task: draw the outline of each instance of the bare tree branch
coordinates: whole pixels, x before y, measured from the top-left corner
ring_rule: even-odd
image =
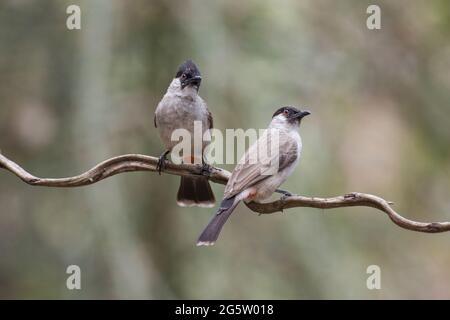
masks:
[[[156,172],[156,166],[158,162],[158,158],[139,154],[131,154],[123,155],[111,158],[100,163],[91,169],[79,175],[65,178],[40,178],[31,174],[14,162],[5,157],[4,155],[0,154],[0,168],[3,168],[13,173],[23,181],[28,184],[36,186],[57,187],[76,187],[89,185],[123,172],[142,171],[151,171]],[[176,165],[167,161],[163,172],[170,174],[182,176],[189,175],[206,175],[211,181],[222,184],[226,184],[230,173],[225,170],[213,167],[211,172],[207,172],[199,165],[184,164]]]
[[[402,216],[392,209],[391,203],[379,197],[369,194],[355,192],[340,196],[328,198],[309,197],[299,196],[295,195],[272,202],[261,204],[252,202],[247,204],[250,209],[261,214],[267,214],[276,212],[285,209],[297,207],[308,207],[326,209],[359,206],[371,207],[385,212],[394,223],[403,228],[415,231],[429,233],[436,233],[450,231],[450,222],[419,222],[407,219]]]
[[[283,197],[279,200],[267,203],[249,203],[245,204],[253,211],[262,214],[269,214],[295,207],[308,207],[324,209],[358,206],[371,207],[385,212],[394,223],[403,228],[414,231],[429,233],[436,233],[450,231],[450,222],[419,222],[407,219],[402,216],[392,209],[391,203],[379,197],[368,194],[354,192],[346,195],[329,198],[307,197],[295,195],[287,197]],[[101,162],[91,169],[79,175],[65,178],[41,178],[34,176],[12,161],[0,154],[0,167],[14,174],[27,184],[36,186],[59,187],[78,187],[93,184],[99,181],[123,172],[140,171],[151,171],[156,172],[158,158],[139,154],[131,154],[118,156]],[[191,175],[203,175],[213,182],[225,185],[230,175],[228,171],[213,166],[209,171],[198,165],[184,164],[177,165],[167,161],[163,173],[182,176]]]

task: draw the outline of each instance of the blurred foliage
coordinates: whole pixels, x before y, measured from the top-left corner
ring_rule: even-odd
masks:
[[[4,0],[0,5],[0,150],[36,175],[54,177],[76,174],[109,157],[125,153],[160,154],[163,149],[153,125],[153,112],[180,63],[189,57],[198,63],[204,77],[200,92],[213,112],[216,128],[265,128],[274,110],[283,105],[307,106],[313,114],[301,127],[304,147],[300,166],[283,187],[303,195],[329,196],[354,191],[374,193],[395,202],[395,208],[406,216],[423,221],[450,220],[450,8],[448,0],[359,1],[355,0],[211,1],[110,1]],[[213,209],[180,208],[175,204],[178,177],[145,173],[127,173],[81,189],[50,189],[27,186],[9,173],[0,172],[0,298],[263,298],[267,299],[336,298],[450,298],[449,234],[426,235],[400,229],[379,212],[361,207],[328,211],[302,208],[292,209],[282,214],[257,217],[241,205],[223,231],[215,248],[195,248],[196,237],[209,220]],[[367,5],[377,3],[382,9],[382,30],[370,31],[365,27]],[[82,31],[66,30],[67,5],[78,4],[82,10]],[[66,290],[67,265],[78,264],[82,271],[82,291]],[[375,263],[382,269],[382,291],[366,289],[366,268]],[[224,186],[214,185],[215,197],[220,198]]]

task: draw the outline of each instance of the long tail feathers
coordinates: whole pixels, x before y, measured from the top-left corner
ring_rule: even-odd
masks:
[[[215,199],[209,183],[207,178],[201,177],[192,177],[182,176],[177,196],[177,201],[178,205],[185,207],[195,206],[206,207],[213,207],[215,203]]]
[[[223,226],[229,217],[236,207],[240,201],[235,201],[235,197],[223,200],[218,210],[207,226],[203,231],[200,236],[197,242],[197,246],[207,245],[205,246],[214,245],[217,239]]]

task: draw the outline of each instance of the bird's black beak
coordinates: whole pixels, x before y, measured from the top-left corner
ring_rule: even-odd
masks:
[[[302,118],[311,114],[309,111],[302,111],[297,113],[293,116],[298,119],[302,119]]]
[[[183,90],[186,86],[190,85],[194,86],[198,89],[200,86],[202,79],[202,77],[200,76],[196,76],[189,78],[181,82],[181,86]]]

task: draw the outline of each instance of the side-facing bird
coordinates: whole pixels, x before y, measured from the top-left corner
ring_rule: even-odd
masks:
[[[183,153],[182,158],[184,163],[204,163],[203,153],[209,142],[200,137],[201,140],[201,148],[194,148],[195,145],[194,140],[200,138],[195,136],[194,129],[194,122],[198,121],[201,125],[202,131],[202,135],[213,127],[213,121],[212,116],[204,100],[200,97],[198,93],[202,78],[199,69],[192,60],[188,60],[180,65],[174,78],[171,82],[165,94],[156,109],[154,119],[154,124],[158,131],[161,139],[165,146],[166,150],[159,158],[158,167],[159,173],[163,169],[166,157],[179,142],[172,139],[172,133],[178,129],[185,129],[190,133],[191,139],[190,144],[192,148]],[[206,177],[188,177],[182,176],[177,196],[177,203],[181,206],[192,206],[196,205],[206,207],[210,207],[214,206],[215,198],[208,181]]]
[[[298,129],[301,119],[311,113],[307,111],[301,111],[293,107],[281,107],[275,112],[268,127],[255,143],[250,146],[233,171],[225,188],[224,196],[219,208],[198,239],[197,245],[213,245],[217,239],[223,226],[240,201],[251,202],[251,201],[260,202],[267,199],[275,192],[290,196],[289,192],[277,188],[284,182],[293,171],[299,161],[302,145]],[[260,152],[263,150],[270,151],[276,152]]]

